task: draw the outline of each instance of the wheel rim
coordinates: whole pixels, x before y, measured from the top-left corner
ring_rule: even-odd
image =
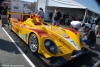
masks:
[[[38,42],[37,38],[35,34],[32,34],[30,37],[29,41],[29,45],[32,52],[36,52],[37,50],[38,45],[37,47]]]

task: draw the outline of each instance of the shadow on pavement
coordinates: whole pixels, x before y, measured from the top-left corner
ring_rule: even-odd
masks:
[[[1,39],[0,40],[0,50],[6,51],[12,53],[16,54],[20,54],[20,53],[16,47],[13,43],[13,42],[8,41]]]
[[[99,44],[95,44],[94,47],[94,48],[91,49],[94,50],[100,52],[100,45]]]
[[[3,67],[1,63],[0,62],[0,67]]]
[[[93,58],[95,57],[98,57],[98,55],[94,53],[90,52],[90,53],[82,55],[82,56],[72,59],[74,60],[68,61],[68,63],[63,67],[92,67],[94,64],[95,62],[96,64],[97,60],[98,59],[99,61],[100,57],[99,59],[98,58]]]

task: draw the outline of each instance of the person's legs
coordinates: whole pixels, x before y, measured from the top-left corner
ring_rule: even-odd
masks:
[[[90,49],[92,46],[94,45],[92,45],[90,40],[84,39],[83,42],[85,42],[89,47]]]
[[[9,27],[8,18],[5,18],[4,20],[4,24],[7,24]]]
[[[7,15],[1,15],[2,21],[2,28],[6,22],[7,24],[8,18],[7,20]]]
[[[1,15],[1,19],[2,17],[1,22],[3,28],[4,25],[4,17],[5,16]]]
[[[59,22],[61,21],[57,20],[55,22],[56,27],[57,26],[59,26]]]
[[[52,25],[55,25],[56,21],[54,19],[52,22]]]
[[[65,25],[65,19],[63,19],[63,25]]]
[[[90,40],[85,40],[87,39],[83,40],[88,46],[89,44],[90,46],[91,42]]]
[[[4,18],[2,18],[2,28],[4,25]]]

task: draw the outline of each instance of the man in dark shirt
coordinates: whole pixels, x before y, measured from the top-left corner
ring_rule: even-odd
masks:
[[[84,31],[83,37],[87,39],[83,39],[84,42],[88,45],[89,45],[89,49],[90,48],[96,43],[96,37],[95,32],[91,30],[88,26],[85,26]]]
[[[1,12],[2,24],[2,28],[4,25],[4,20],[8,19],[7,18],[7,11],[8,7],[7,6],[7,2],[6,4],[4,1],[3,6],[1,6]]]
[[[58,8],[56,8],[52,18],[52,25],[56,25],[57,21],[59,23],[61,19],[62,16],[61,13],[60,13]]]

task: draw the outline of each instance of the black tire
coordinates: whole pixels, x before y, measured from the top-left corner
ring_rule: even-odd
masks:
[[[37,35],[35,33],[31,33],[33,34],[30,34],[29,38],[29,42],[28,42],[30,49],[33,53],[38,53],[38,43],[39,45]]]

